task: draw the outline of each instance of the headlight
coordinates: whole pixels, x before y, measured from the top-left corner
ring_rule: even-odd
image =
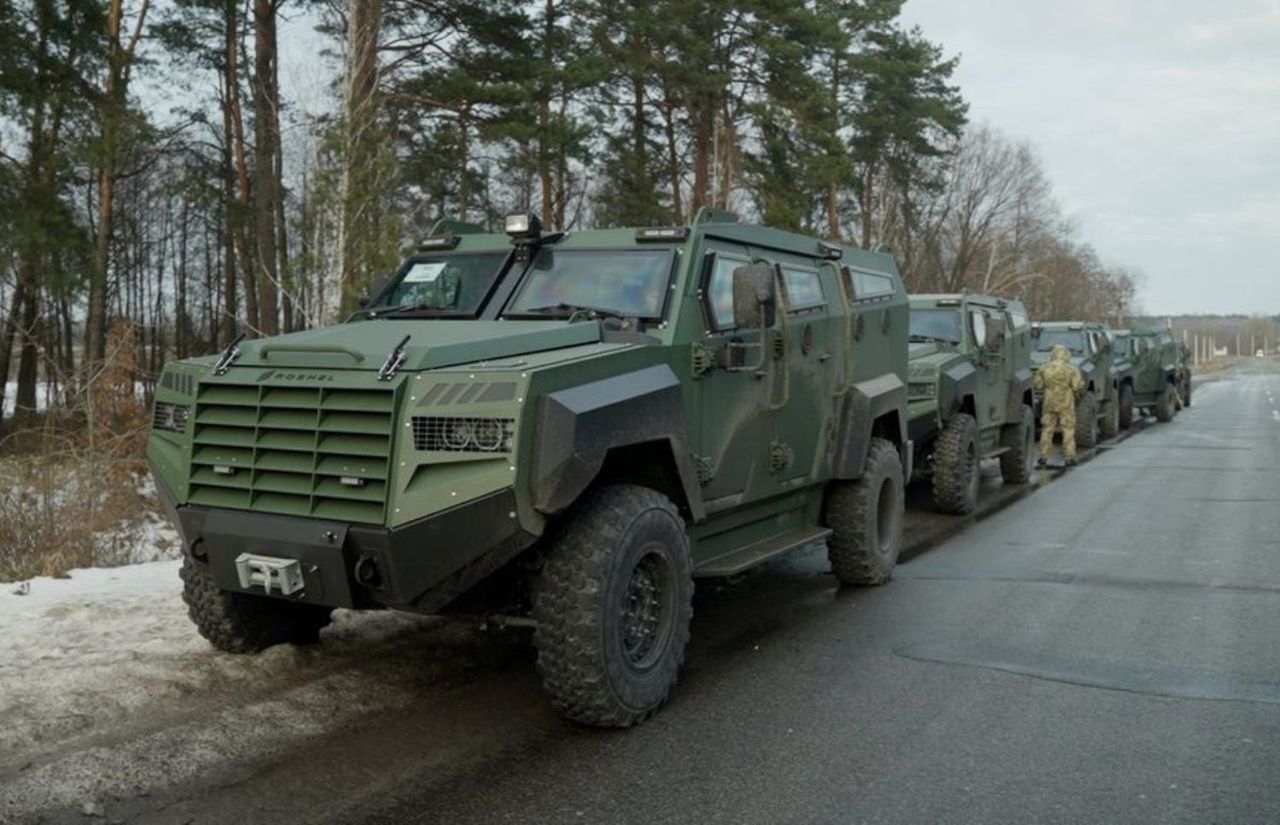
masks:
[[[160,429],[184,433],[189,415],[189,406],[157,401],[154,406],[152,424],[153,429]]]
[[[429,416],[415,416],[412,420],[415,448],[422,451],[445,452],[500,453],[510,452],[513,445],[515,429],[513,419],[459,417]]]

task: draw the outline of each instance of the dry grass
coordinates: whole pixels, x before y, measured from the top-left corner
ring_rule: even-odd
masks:
[[[147,409],[135,396],[132,348],[117,337],[106,366],[94,377],[77,408],[52,410],[0,440],[0,581],[21,580],[40,575],[56,576],[76,567],[117,565],[130,562],[139,536],[156,517],[157,501],[144,488]],[[113,330],[113,337],[130,334]]]

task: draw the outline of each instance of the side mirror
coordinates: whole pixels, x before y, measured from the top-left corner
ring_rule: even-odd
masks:
[[[995,322],[987,325],[986,331],[985,346],[989,349],[999,349],[1003,347],[1005,335],[1002,329]]]
[[[737,268],[733,272],[733,313],[735,326],[739,328],[750,328],[771,327],[775,322],[777,292],[774,269],[770,264],[758,263]]]
[[[391,280],[384,276],[376,279],[357,297],[357,304],[360,309],[367,309],[385,290]]]

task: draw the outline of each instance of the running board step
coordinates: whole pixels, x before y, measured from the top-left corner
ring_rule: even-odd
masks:
[[[770,558],[800,547],[827,538],[832,532],[829,528],[814,527],[787,533],[743,548],[699,564],[694,571],[694,576],[701,577],[728,576],[742,572],[765,561]]]

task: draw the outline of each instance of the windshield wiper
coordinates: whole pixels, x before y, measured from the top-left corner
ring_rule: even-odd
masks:
[[[459,310],[439,307],[425,303],[417,304],[376,307],[366,310],[372,318],[407,314],[417,312],[430,312],[434,314],[464,314]]]
[[[933,342],[950,346],[955,346],[958,342],[942,337],[913,333],[909,335],[909,342]]]
[[[583,312],[602,317],[610,317],[626,322],[636,316],[629,316],[617,310],[601,307],[562,302],[554,305],[530,308],[526,311],[532,313],[548,314],[554,311],[577,313]]]

